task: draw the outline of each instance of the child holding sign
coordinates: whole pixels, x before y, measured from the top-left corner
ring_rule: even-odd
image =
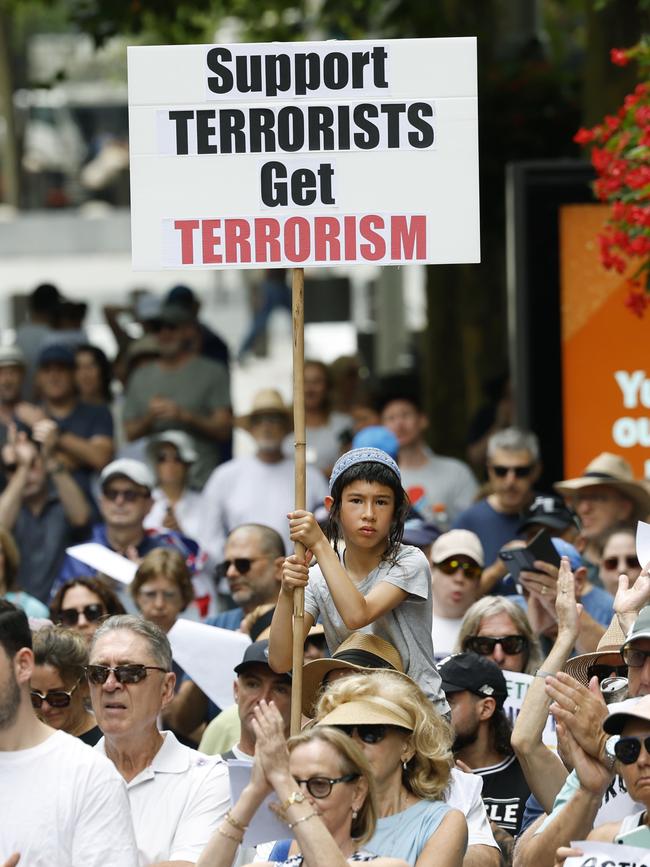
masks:
[[[320,617],[328,646],[334,651],[355,629],[375,634],[394,645],[400,654],[407,674],[421,686],[440,712],[448,712],[448,707],[441,689],[441,679],[433,662],[431,576],[427,559],[419,549],[401,544],[404,524],[409,505],[397,464],[386,452],[371,447],[347,452],[335,463],[329,483],[330,495],[324,500],[329,512],[327,538],[310,512],[298,511],[289,514],[291,540],[304,544],[307,550],[304,558],[293,555],[285,559],[281,591],[271,626],[269,660],[275,671],[286,671],[291,667],[293,590],[298,587],[305,587],[304,634]],[[316,556],[318,565],[309,570],[312,554]],[[343,538],[344,549],[340,555],[336,543]]]

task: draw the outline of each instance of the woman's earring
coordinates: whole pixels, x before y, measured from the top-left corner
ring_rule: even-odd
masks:
[[[408,766],[408,763],[405,759],[402,763],[403,770],[406,771]]]
[[[357,819],[358,815],[358,811],[353,809],[352,812],[352,819],[355,820]]]

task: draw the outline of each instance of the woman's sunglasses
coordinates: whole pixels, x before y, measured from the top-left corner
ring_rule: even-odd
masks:
[[[81,681],[77,681],[70,691],[60,690],[49,690],[45,695],[33,689],[30,691],[31,697],[31,702],[33,707],[38,710],[42,707],[44,701],[52,708],[64,708],[69,706],[71,702],[71,697]]]
[[[609,571],[612,571],[618,568],[623,564],[623,569],[633,570],[634,569],[638,569],[640,565],[636,555],[628,555],[619,557],[614,556],[605,558],[602,561],[602,566]]]
[[[435,567],[445,574],[451,575],[461,569],[466,576],[471,579],[481,578],[482,570],[476,563],[465,560],[461,560],[457,558],[451,558],[439,563],[434,563]]]
[[[628,665],[615,665],[595,664],[588,667],[587,672],[588,681],[590,681],[593,676],[597,677],[599,683],[610,676],[627,678],[628,674]]]
[[[159,667],[140,664],[126,664],[114,667],[110,667],[101,665],[88,665],[85,669],[86,675],[89,682],[96,685],[103,685],[107,680],[112,671],[117,682],[121,684],[134,684],[139,682],[146,678],[148,670],[156,670],[166,673],[166,669]]]
[[[636,737],[630,736],[628,737],[622,737],[614,744],[614,752],[618,760],[623,764],[630,765],[636,762],[640,755],[642,742],[647,753],[650,755],[650,736],[643,739]]]
[[[94,622],[105,616],[106,612],[104,606],[100,603],[91,603],[80,609],[71,608],[63,609],[59,612],[58,618],[58,622],[65,626],[70,627],[77,625],[80,616],[82,613],[88,622]]]
[[[347,783],[358,779],[360,775],[357,773],[351,773],[337,778],[313,777],[306,779],[296,779],[297,785],[305,785],[310,795],[317,799],[323,799],[329,796],[334,785],[340,783]]]
[[[372,745],[380,742],[384,740],[391,726],[380,724],[361,724],[359,725],[339,725],[335,726],[349,736],[353,738],[355,731],[358,737],[363,743]]]
[[[501,645],[502,649],[505,654],[512,655],[518,654],[528,649],[528,640],[525,636],[519,635],[510,635],[501,637],[475,636],[471,636],[465,639],[464,644],[464,649],[474,652],[480,655],[491,655],[497,644]]]

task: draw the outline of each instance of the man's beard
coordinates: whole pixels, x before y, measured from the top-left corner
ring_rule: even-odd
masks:
[[[477,723],[473,730],[456,734],[452,747],[452,752],[456,754],[465,748],[474,744],[478,740],[479,724]]]
[[[8,729],[15,723],[20,705],[21,697],[20,688],[12,668],[9,672],[8,681],[0,692],[0,730]]]

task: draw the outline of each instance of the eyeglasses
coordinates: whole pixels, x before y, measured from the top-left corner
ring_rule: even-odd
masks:
[[[36,709],[40,709],[45,701],[52,708],[64,708],[69,706],[71,702],[71,697],[81,681],[77,681],[70,691],[60,690],[49,690],[45,695],[33,689],[30,691],[32,706]]]
[[[616,569],[622,562],[624,565],[624,569],[635,569],[639,568],[639,563],[636,555],[627,555],[618,557],[614,556],[605,558],[602,561],[602,566],[609,571]]]
[[[466,576],[471,579],[476,579],[481,576],[482,570],[477,564],[469,561],[463,561],[453,558],[439,563],[435,563],[434,566],[445,574],[450,575],[461,569]]]
[[[59,614],[57,620],[63,625],[69,627],[77,625],[81,613],[88,622],[94,622],[105,616],[106,611],[102,603],[91,603],[79,609],[71,608],[62,609]]]
[[[123,489],[103,489],[103,496],[110,501],[115,502],[121,497],[126,503],[132,503],[140,498],[148,496],[148,493],[131,489],[121,490]]]
[[[516,478],[521,479],[527,478],[531,474],[534,465],[515,466],[493,465],[489,465],[489,469],[499,478],[503,478],[507,476],[509,472],[512,472]]]
[[[310,795],[317,799],[322,799],[327,798],[330,794],[334,785],[340,783],[346,783],[351,782],[359,778],[360,774],[356,773],[351,773],[337,778],[313,777],[306,779],[295,779],[299,786],[305,785]]]
[[[644,666],[646,659],[650,657],[650,651],[643,650],[634,648],[630,646],[626,646],[621,649],[621,654],[628,667],[633,668],[640,668]]]
[[[622,737],[614,744],[614,752],[618,760],[623,764],[630,765],[636,762],[640,756],[641,746],[642,742],[647,754],[650,754],[650,736],[643,739],[632,736]]]
[[[146,590],[140,589],[137,595],[151,602],[152,602],[161,595],[166,602],[172,602],[177,600],[181,597],[179,591],[175,590]]]
[[[628,674],[628,670],[627,665],[617,665],[595,664],[587,667],[587,678],[589,682],[593,676],[597,677],[599,683],[610,676],[621,677],[626,678]]]
[[[217,565],[216,570],[217,574],[221,577],[225,576],[232,565],[233,565],[238,573],[243,574],[247,574],[250,570],[253,563],[259,560],[268,559],[267,557],[257,557],[255,558],[235,558],[231,560],[226,560]]]
[[[155,670],[167,673],[166,669],[156,666],[152,666],[140,664],[126,664],[113,667],[109,667],[101,665],[90,665],[86,666],[85,670],[88,681],[92,684],[99,685],[105,684],[111,672],[113,673],[117,682],[121,684],[134,684],[139,682],[146,678],[148,670]]]
[[[336,727],[352,738],[356,731],[359,740],[363,743],[371,745],[377,744],[384,740],[388,732],[389,726],[382,724],[363,724],[359,725],[337,725]]]
[[[501,637],[475,636],[470,636],[464,640],[464,649],[472,651],[480,655],[491,655],[494,649],[497,644],[501,645],[503,652],[509,655],[514,655],[527,650],[529,645],[528,640],[525,636],[519,635],[510,635]]]

